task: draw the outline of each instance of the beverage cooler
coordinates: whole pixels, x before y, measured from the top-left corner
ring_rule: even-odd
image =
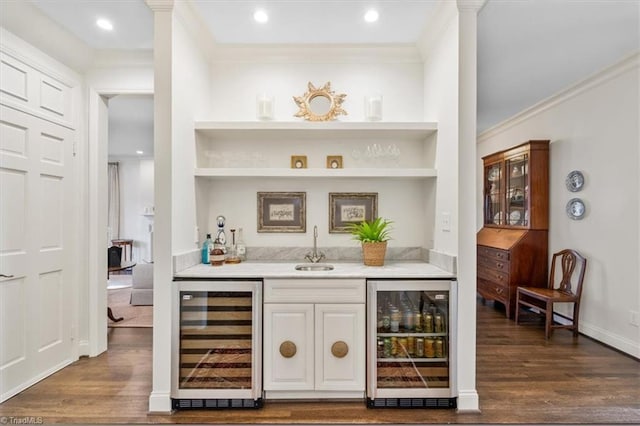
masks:
[[[368,313],[367,326],[367,406],[373,407],[455,408],[457,393],[455,368],[456,364],[456,314],[457,282],[452,280],[368,280],[367,285],[367,299]]]
[[[179,319],[174,341],[172,381],[172,404],[174,409],[197,408],[256,408],[262,405],[261,361],[262,357],[261,319],[262,311],[262,281],[210,281],[189,280],[173,282],[178,288],[177,315]]]

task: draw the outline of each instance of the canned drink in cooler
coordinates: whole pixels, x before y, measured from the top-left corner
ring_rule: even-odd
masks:
[[[415,331],[417,332],[421,332],[423,331],[422,316],[418,311],[414,312],[414,317]]]
[[[391,358],[392,356],[392,345],[391,338],[389,337],[385,337],[383,341],[383,357],[386,358]]]
[[[430,313],[425,313],[423,317],[423,323],[424,321],[423,328],[424,332],[429,333],[433,333],[433,315]]]
[[[416,348],[415,353],[416,357],[420,358],[424,357],[424,338],[420,337],[416,338]]]
[[[405,337],[402,337],[398,338],[398,346],[399,344],[398,353],[398,357],[402,357],[403,358],[407,357],[408,347],[408,339]]]
[[[428,358],[431,358],[435,357],[435,350],[434,346],[435,342],[433,338],[426,338],[424,344],[424,356]]]
[[[396,336],[390,338],[391,342],[391,357],[396,357],[398,354],[399,350],[398,346],[398,340]]]
[[[435,340],[434,349],[434,354],[436,358],[443,358],[444,356],[444,343],[442,338],[438,338]]]
[[[415,354],[415,337],[413,336],[408,336],[407,338],[407,342],[408,348],[407,346],[407,351],[410,356],[414,356]]]

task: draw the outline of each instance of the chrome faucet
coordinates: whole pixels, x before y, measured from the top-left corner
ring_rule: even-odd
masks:
[[[325,257],[326,256],[322,253],[318,253],[317,248],[317,243],[318,231],[317,226],[314,226],[314,234],[313,251],[305,256],[305,259],[313,263],[317,263],[324,259]]]

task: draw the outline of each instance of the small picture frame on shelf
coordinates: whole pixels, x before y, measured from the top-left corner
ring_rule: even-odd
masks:
[[[326,167],[330,169],[339,169],[343,168],[343,157],[340,155],[329,155],[331,156],[327,156],[326,163]]]
[[[306,233],[306,192],[257,192],[257,209],[258,223],[257,232],[262,233]]]
[[[302,169],[307,168],[307,156],[301,155],[292,155],[291,158],[291,168],[298,169]]]
[[[371,221],[377,217],[378,193],[329,193],[329,233],[348,233],[348,225],[352,223],[358,223],[364,220]]]

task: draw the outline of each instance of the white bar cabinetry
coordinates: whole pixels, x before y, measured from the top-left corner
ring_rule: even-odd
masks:
[[[264,382],[265,398],[362,398],[365,390],[365,344],[366,340],[365,321],[365,281],[361,279],[335,280],[317,279],[276,279],[265,280],[264,329]]]

